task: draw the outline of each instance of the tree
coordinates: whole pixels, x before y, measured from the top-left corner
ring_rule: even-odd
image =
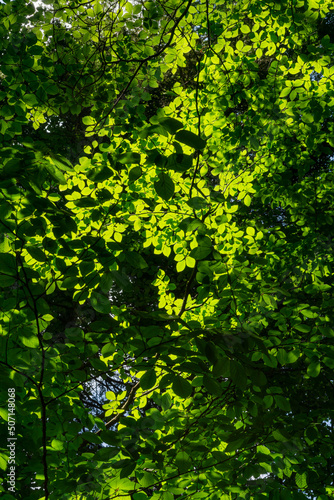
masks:
[[[333,375],[334,359],[332,241],[333,209],[333,80],[332,5],[328,0],[284,1],[166,0],[162,2],[67,2],[63,0],[38,5],[18,0],[1,4],[1,152],[0,187],[1,385],[3,444],[0,453],[3,498],[48,499],[254,499],[330,499],[333,495]]]

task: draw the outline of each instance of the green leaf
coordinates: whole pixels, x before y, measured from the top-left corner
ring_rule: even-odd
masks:
[[[77,277],[67,277],[62,283],[62,288],[69,289],[73,289],[77,285],[79,281]]]
[[[317,360],[315,361],[311,361],[311,362],[308,366],[307,370],[307,374],[311,377],[316,377],[319,375],[321,368],[320,362]]]
[[[7,463],[8,459],[6,455],[2,453],[0,453],[0,468],[5,471],[7,468]],[[13,499],[13,496],[11,499],[10,498],[7,500],[11,500]]]
[[[238,439],[228,443],[224,451],[229,453],[237,450],[241,448],[242,448],[244,441],[243,439]]]
[[[286,411],[286,412],[291,411],[291,408],[288,400],[284,397],[280,395],[274,395],[274,398],[277,405],[281,410]]]
[[[93,181],[94,182],[102,182],[108,179],[113,176],[113,171],[108,167],[104,165],[95,168],[91,170],[87,173],[87,178]]]
[[[111,289],[114,282],[114,278],[112,273],[107,271],[106,270],[102,276],[100,283],[100,287],[103,292],[107,294],[110,290]],[[83,275],[87,274],[83,271],[81,271]],[[94,269],[95,266],[94,265],[92,270],[91,268],[89,272]]]
[[[35,260],[39,262],[44,262],[46,261],[46,257],[43,251],[39,248],[35,246],[27,246],[26,249],[30,256]]]
[[[84,124],[89,126],[90,125],[94,125],[95,123],[95,121],[93,117],[88,115],[89,116],[84,116],[82,119],[82,121]]]
[[[308,123],[312,123],[314,120],[314,118],[312,114],[310,113],[304,113],[303,115],[302,113],[302,118],[303,122]]]
[[[245,389],[247,385],[247,376],[244,368],[238,361],[232,360],[231,360],[230,364],[230,368],[231,378],[235,385],[242,390],[246,390]]]
[[[86,431],[87,432],[84,432],[79,436],[83,439],[91,443],[100,444],[101,442],[101,438],[97,435],[95,433]]]
[[[199,210],[206,207],[207,206],[207,202],[204,198],[198,197],[191,197],[187,202],[188,206],[197,210]]]
[[[296,473],[295,480],[297,487],[303,490],[303,489],[307,488],[308,485],[307,480],[307,473],[305,472],[300,474],[298,473]]]
[[[128,152],[124,154],[123,154],[118,157],[118,161],[122,164],[136,164],[140,163],[141,159],[141,157],[139,153]]]
[[[141,485],[145,488],[147,488],[153,485],[156,481],[155,477],[150,473],[148,472],[144,472],[142,477],[139,480],[140,485]]]
[[[3,420],[8,421],[8,410],[6,408],[0,407],[0,416]]]
[[[299,359],[300,353],[298,350],[294,350],[296,351],[291,351],[287,353],[287,363],[293,363],[297,361]]]
[[[250,138],[250,142],[252,149],[256,151],[258,150],[260,146],[258,138],[255,136],[251,136]]]
[[[82,208],[89,208],[97,206],[99,204],[97,200],[87,196],[88,197],[83,197],[74,201],[74,203],[77,207]]]
[[[180,376],[175,376],[174,381],[172,385],[172,388],[175,394],[180,397],[185,399],[188,398],[191,394],[193,389],[191,385],[187,380]]]
[[[0,273],[3,273],[7,275],[14,276],[17,274],[17,268],[15,256],[13,254],[5,253],[0,253]]]
[[[64,447],[64,442],[57,439],[53,439],[51,443],[51,447],[56,450],[59,451],[63,449]]]
[[[213,367],[212,374],[216,377],[220,377],[220,376],[225,378],[230,376],[230,363],[229,359],[223,358],[219,358]]]
[[[272,432],[274,439],[280,442],[285,442],[289,440],[289,438],[284,436],[281,431],[277,429]]]
[[[207,357],[211,364],[213,364],[217,361],[218,357],[218,352],[216,347],[214,343],[209,341],[209,342],[206,343],[205,349],[205,353]]]
[[[109,462],[110,459],[116,456],[120,452],[119,448],[115,447],[109,448],[108,446],[97,451],[94,456],[94,459],[99,462]],[[106,443],[106,438],[104,434],[102,432],[101,437]]]
[[[186,155],[182,153],[181,154],[177,153],[174,153],[168,157],[166,167],[177,172],[184,172],[191,168],[192,166],[192,158],[190,155]]]
[[[51,253],[55,254],[58,247],[57,241],[54,239],[50,238],[46,236],[43,240],[42,242],[44,249]]]
[[[274,400],[272,395],[267,395],[265,396],[264,396],[263,400],[264,406],[266,409],[271,407],[273,403]]]
[[[65,178],[61,172],[54,164],[49,162],[50,161],[45,161],[43,164],[43,165],[53,179],[58,183],[62,185],[66,185],[67,183]]]
[[[106,344],[105,344],[101,350],[101,354],[105,357],[107,357],[113,354],[114,353],[116,348],[114,344],[110,343]]]
[[[129,477],[136,468],[136,462],[132,461],[132,462],[126,464],[122,469],[120,474],[120,478],[125,478]]]
[[[285,97],[290,94],[290,93],[292,89],[291,87],[285,87],[280,94],[280,97]]]
[[[132,182],[136,181],[138,179],[142,176],[142,171],[141,167],[133,167],[129,172],[129,181]]]
[[[201,138],[197,135],[189,131],[184,130],[178,131],[175,136],[175,139],[180,142],[187,145],[188,146],[197,150],[199,150],[204,149],[206,145],[206,141]]]
[[[32,94],[28,93],[28,94],[23,95],[22,99],[24,103],[28,105],[29,107],[33,107],[37,105],[38,104],[38,100],[34,94]]]
[[[61,170],[68,171],[73,171],[73,167],[69,160],[59,154],[55,154],[54,156],[52,153],[50,157],[53,164],[57,165],[55,166]]]
[[[154,149],[147,152],[147,158],[149,163],[154,163],[159,167],[164,167],[166,164],[168,160],[168,158],[162,155],[159,150],[155,149]]]
[[[126,259],[130,264],[132,266],[138,269],[144,269],[148,267],[148,265],[144,258],[138,253],[136,252],[125,252]]]
[[[154,368],[150,369],[141,377],[140,382],[141,387],[145,390],[151,389],[156,383],[156,376]]]
[[[261,453],[266,455],[270,455],[270,451],[266,446],[260,445],[258,446],[257,447],[257,453]]]
[[[170,395],[167,392],[162,395],[161,402],[162,409],[165,411],[169,409],[171,407],[172,403],[172,399]]]
[[[311,327],[308,325],[302,324],[298,324],[294,326],[294,328],[303,333],[307,333],[311,331]]]
[[[130,281],[128,277],[124,272],[116,271],[112,270],[114,271],[110,271],[110,273],[114,281],[119,288],[124,290],[127,291],[131,289],[131,285]]]
[[[164,491],[166,492],[163,492],[162,496],[162,500],[174,500],[174,495],[170,492]]]
[[[288,356],[287,352],[283,349],[279,349],[277,353],[277,358],[281,365],[283,365],[287,364],[288,360]]]
[[[334,360],[333,358],[325,357],[323,359],[324,364],[331,369],[334,369]]]
[[[240,28],[242,33],[246,34],[250,32],[250,29],[248,25],[245,24],[240,27],[242,28]]]
[[[251,204],[251,199],[250,195],[247,194],[243,200],[243,201],[246,206],[250,206]]]
[[[311,319],[316,317],[317,315],[317,314],[308,309],[303,309],[302,311],[301,309],[301,314],[304,314],[302,315],[308,318],[312,318]]]
[[[90,299],[92,306],[96,311],[101,313],[106,314],[110,313],[111,308],[111,304],[108,298],[94,291],[93,291],[91,296]]]
[[[160,125],[161,125],[171,134],[175,134],[179,129],[183,128],[183,123],[178,120],[170,117],[166,117],[159,120]]]
[[[202,260],[206,258],[211,253],[212,249],[212,243],[210,238],[206,236],[204,236],[204,237],[197,240],[199,245],[190,252],[190,256],[196,260]]]
[[[182,451],[177,454],[175,458],[175,463],[181,473],[183,473],[189,470],[192,466],[192,462],[189,455],[186,452]]]
[[[113,468],[118,469],[123,469],[133,463],[131,459],[122,459],[115,462],[112,465]]]
[[[173,181],[168,174],[162,173],[160,173],[158,177],[158,181],[154,182],[154,186],[157,194],[166,201],[167,201],[173,197],[175,189],[174,183]]]
[[[203,382],[204,386],[210,394],[212,394],[216,396],[220,396],[222,392],[222,389],[219,383],[207,374],[204,374],[203,378]]]

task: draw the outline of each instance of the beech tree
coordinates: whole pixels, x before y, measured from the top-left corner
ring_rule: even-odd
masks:
[[[241,499],[249,500],[332,499],[334,492],[333,426],[334,406],[333,252],[334,48],[333,6],[331,0],[220,0],[100,1],[44,0],[35,4],[24,0],[5,0],[0,6],[1,57],[0,66],[1,165],[0,170],[0,376],[2,437],[0,456],[2,499],[106,500]],[[15,393],[15,423],[6,410]],[[8,446],[8,435],[16,437],[14,454]]]

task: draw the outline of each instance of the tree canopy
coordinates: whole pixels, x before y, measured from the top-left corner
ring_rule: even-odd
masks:
[[[331,0],[174,0],[146,1],[6,0],[0,4],[0,114],[1,118],[0,215],[0,389],[2,498],[33,500],[198,500],[293,500],[333,498],[334,336],[333,258],[334,174],[332,169],[334,145],[334,12]],[[10,489],[8,431],[15,427],[15,486]],[[8,399],[15,389],[15,426],[8,416]]]

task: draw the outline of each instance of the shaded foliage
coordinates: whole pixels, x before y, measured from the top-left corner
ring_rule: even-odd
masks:
[[[5,403],[15,387],[16,423],[4,403],[0,408],[3,435],[13,431],[18,438],[15,457],[16,484],[13,490],[6,479],[0,486],[4,499],[83,499],[170,500],[174,498],[268,500],[329,499],[333,496],[333,252],[333,47],[330,2],[196,1],[132,2],[55,2],[38,5],[18,0],[0,5],[1,62],[0,271],[0,394]],[[0,467],[7,475],[10,455],[4,444],[0,450]]]

